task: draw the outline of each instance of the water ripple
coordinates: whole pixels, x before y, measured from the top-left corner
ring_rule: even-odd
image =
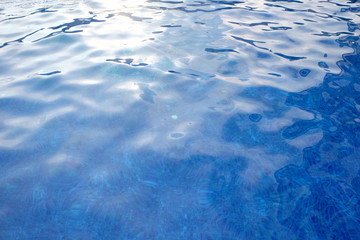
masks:
[[[194,0],[171,1],[159,0],[82,0],[78,1],[4,0],[0,4],[0,227],[0,239],[348,239],[359,239],[360,233],[360,150],[360,72],[359,5],[357,1],[283,0],[242,1]]]

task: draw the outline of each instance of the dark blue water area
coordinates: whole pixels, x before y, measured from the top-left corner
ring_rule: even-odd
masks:
[[[1,0],[0,5],[0,240],[77,239],[86,240],[179,239],[214,240],[269,239],[352,240],[360,237],[360,2],[343,0],[242,0],[236,1],[194,0],[68,0]]]

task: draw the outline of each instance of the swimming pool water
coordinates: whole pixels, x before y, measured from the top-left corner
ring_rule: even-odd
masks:
[[[360,2],[340,0],[220,0],[103,0],[0,0],[0,240],[49,239],[107,239],[194,239],[198,240],[279,239],[360,239]]]

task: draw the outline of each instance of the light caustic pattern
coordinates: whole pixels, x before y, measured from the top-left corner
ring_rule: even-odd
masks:
[[[239,1],[141,0],[73,0],[69,1],[49,0],[1,0],[0,8],[0,239],[273,239],[360,239],[360,152],[360,62],[359,52],[360,4],[355,1],[286,0]]]

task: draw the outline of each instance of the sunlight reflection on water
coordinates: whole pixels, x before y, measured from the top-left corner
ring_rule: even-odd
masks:
[[[107,0],[57,1],[36,0],[16,1],[3,0],[0,4],[0,174],[0,239],[294,239],[356,239],[360,236],[358,204],[360,200],[359,123],[359,8],[358,4],[335,1],[214,1]]]

